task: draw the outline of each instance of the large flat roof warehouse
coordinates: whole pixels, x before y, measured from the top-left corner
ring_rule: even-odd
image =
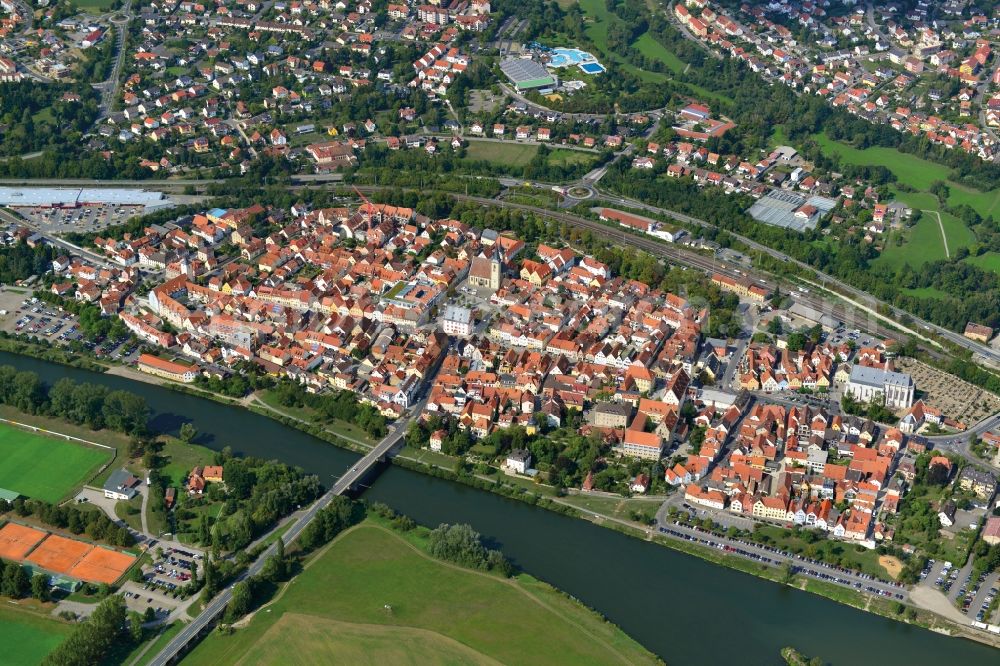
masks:
[[[541,64],[533,60],[520,58],[513,58],[503,61],[500,65],[501,71],[515,86],[519,90],[551,87],[557,84],[556,78]]]
[[[73,208],[89,205],[142,205],[148,210],[171,206],[174,202],[165,198],[163,192],[118,188],[47,188],[25,187],[0,187],[0,206],[15,207],[30,207]]]

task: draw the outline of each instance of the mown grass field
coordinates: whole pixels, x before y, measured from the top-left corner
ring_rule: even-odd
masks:
[[[857,165],[883,166],[890,170],[902,182],[918,190],[926,191],[935,180],[948,180],[949,168],[891,148],[881,147],[871,147],[864,149],[858,149],[830,138],[823,133],[812,136],[825,153],[838,155],[844,163]]]
[[[662,44],[655,40],[649,32],[644,32],[632,45],[645,56],[662,62],[667,66],[675,73],[679,74],[684,70],[685,64],[677,55],[665,48]]]
[[[592,20],[585,29],[585,34],[595,45],[600,53],[596,54],[601,60],[614,62],[627,71],[643,81],[655,83],[663,82],[669,78],[665,74],[643,70],[627,62],[608,48],[608,29],[611,22],[619,20],[608,10],[604,0],[579,0],[579,5],[585,14]]]
[[[889,240],[880,256],[874,262],[878,264],[888,265],[897,268],[907,263],[913,268],[917,268],[928,262],[946,259],[945,250],[941,233],[937,220],[933,214],[925,213],[915,226],[907,230],[898,233],[904,233],[905,239],[902,245],[897,246],[893,240]],[[955,249],[950,246],[951,252]]]
[[[917,298],[933,299],[938,298],[943,298],[948,295],[943,291],[933,287],[924,287],[922,288],[907,288],[902,291],[906,294]]]
[[[492,665],[501,663],[440,634],[413,628],[355,624],[319,618],[296,613],[286,613],[264,634],[258,648],[239,663],[250,665],[284,664],[289,656],[305,649],[311,655],[322,655],[321,660],[327,663],[355,664],[376,663],[406,665]]]
[[[892,187],[893,197],[915,209],[924,211],[922,219],[913,228],[903,231],[906,240],[899,246],[890,238],[882,254],[875,262],[895,267],[908,263],[916,269],[928,262],[948,259],[936,217],[932,211],[939,212],[951,257],[960,247],[971,248],[976,242],[975,234],[958,218],[942,210],[937,197],[928,191],[933,182],[939,180],[946,181],[950,189],[948,204],[952,206],[967,204],[985,217],[1000,210],[1000,189],[987,192],[979,192],[948,180],[949,171],[947,167],[891,148],[873,147],[861,150],[831,139],[823,133],[812,135],[825,153],[838,155],[846,163],[884,166],[894,173],[900,182],[918,190],[917,192],[904,192]],[[987,270],[1000,273],[1000,262],[987,254],[980,257],[970,257],[965,260]],[[927,293],[920,297],[932,298],[937,296]]]
[[[16,491],[26,496],[54,503],[64,498],[96,473],[97,469],[111,458],[111,452],[29,432],[6,424],[0,424],[0,487]]]
[[[0,607],[0,642],[4,647],[2,662],[6,664],[39,664],[73,629],[72,625],[51,618],[15,608],[5,604]]]
[[[344,533],[281,592],[271,605],[258,611],[248,625],[228,637],[213,632],[187,658],[184,664],[215,664],[389,663],[626,664],[655,663],[655,657],[618,629],[550,587],[523,575],[511,580],[467,570],[431,558],[424,553],[415,532],[404,538],[370,522]],[[407,656],[411,638],[414,652]]]
[[[594,161],[596,156],[595,154],[576,150],[554,149],[549,155],[547,161],[550,164],[564,166],[571,166],[579,164],[588,164]]]
[[[948,203],[953,206],[967,204],[984,218],[1000,210],[1000,188],[986,192],[981,192],[947,180],[951,170],[947,167],[892,148],[878,147],[871,147],[861,150],[832,139],[821,133],[812,136],[825,153],[839,155],[844,162],[850,164],[884,166],[897,176],[898,180],[918,190],[926,192],[934,181],[940,180],[948,183],[950,190]]]
[[[167,462],[161,470],[161,474],[170,479],[171,483],[179,489],[181,489],[195,466],[213,465],[215,452],[205,447],[194,444],[186,444],[172,437],[167,438],[160,454]]]
[[[538,146],[522,144],[485,141],[470,141],[466,149],[466,158],[473,160],[482,160],[500,163],[512,166],[522,166],[527,164],[534,158],[538,151]]]
[[[1000,274],[1000,253],[994,252],[987,252],[981,255],[967,258],[965,261],[981,268],[995,272]]]
[[[80,0],[74,3],[80,10],[95,14],[99,14],[108,12],[114,3],[114,0]]]

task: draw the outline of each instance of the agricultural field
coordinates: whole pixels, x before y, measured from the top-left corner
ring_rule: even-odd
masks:
[[[519,664],[572,663],[576,664],[655,663],[655,658],[618,629],[550,587],[523,575],[509,580],[435,560],[422,551],[421,536],[411,533],[404,538],[368,521],[340,536],[243,628],[228,637],[214,632],[187,657],[186,664],[397,663],[403,657],[399,644],[410,645],[430,661],[408,655],[402,663]]]
[[[534,145],[485,141],[470,141],[466,149],[466,158],[472,160],[483,160],[513,166],[523,166],[527,164],[534,158],[538,151],[538,146]]]
[[[64,640],[67,635],[72,632],[73,626],[50,617],[37,614],[5,604],[0,607],[0,644],[4,645],[4,663],[15,664],[40,664],[45,656]]]
[[[111,458],[112,452],[33,433],[5,424],[0,424],[0,487],[16,491],[28,497],[55,503],[68,496],[96,473],[99,468]]]

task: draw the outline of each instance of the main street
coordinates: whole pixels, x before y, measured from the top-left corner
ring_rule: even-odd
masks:
[[[111,108],[115,99],[117,99],[121,84],[121,73],[125,56],[128,28],[130,22],[132,18],[132,0],[126,0],[124,6],[112,16],[111,22],[114,27],[115,39],[115,59],[110,73],[105,81],[93,86],[101,92],[101,100],[99,106],[98,120],[108,117],[111,112]]]

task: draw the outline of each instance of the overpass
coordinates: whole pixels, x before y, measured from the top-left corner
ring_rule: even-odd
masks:
[[[316,517],[336,496],[344,494],[358,486],[360,482],[376,464],[387,459],[402,440],[409,422],[422,412],[422,401],[407,418],[398,422],[391,432],[368,453],[343,474],[325,494],[308,508],[291,526],[282,538],[285,544],[292,544]],[[272,543],[231,585],[214,597],[199,615],[176,636],[149,662],[147,666],[165,666],[171,663],[219,617],[232,598],[232,590],[236,583],[260,573],[265,563],[276,551],[276,544]]]

